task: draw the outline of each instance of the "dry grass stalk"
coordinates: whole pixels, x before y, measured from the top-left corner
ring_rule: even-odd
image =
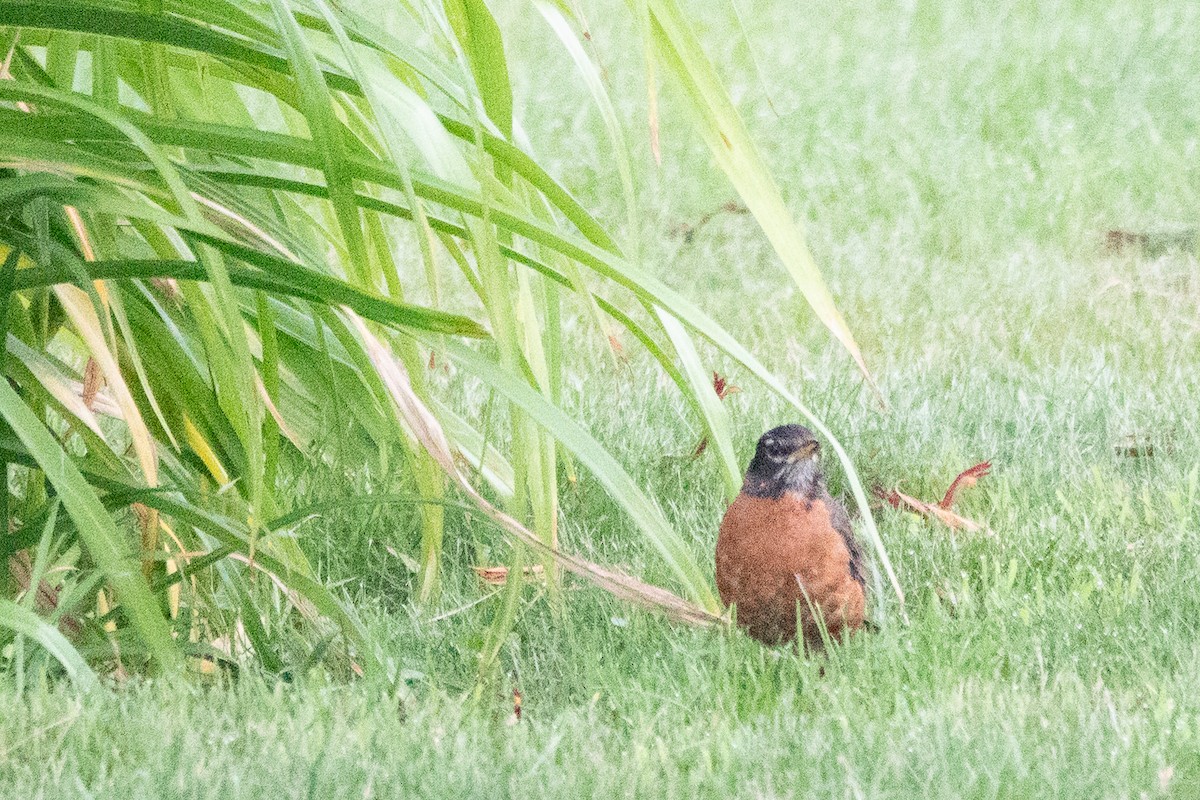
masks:
[[[956,477],[939,503],[928,503],[903,493],[896,489],[886,491],[879,487],[874,488],[875,495],[896,509],[905,508],[943,523],[953,530],[963,530],[974,532],[984,530],[984,526],[951,510],[952,506],[961,490],[975,485],[980,478],[990,474],[991,466],[990,461],[983,461],[963,471]]]

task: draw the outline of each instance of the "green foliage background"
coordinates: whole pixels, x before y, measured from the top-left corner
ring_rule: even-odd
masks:
[[[560,567],[624,596],[711,625],[720,611],[708,575],[659,507],[561,402],[565,355],[579,338],[625,335],[652,355],[702,420],[731,497],[740,484],[727,413],[711,388],[711,359],[696,348],[699,335],[767,384],[825,434],[848,469],[849,485],[863,510],[867,499],[844,450],[801,401],[707,313],[656,277],[641,258],[628,147],[600,73],[583,49],[577,9],[542,2],[543,34],[571,54],[608,126],[612,164],[622,175],[629,228],[615,237],[520,145],[503,37],[489,7],[480,0],[389,6],[379,26],[356,10],[272,0],[268,3],[3,3],[5,80],[0,81],[3,194],[8,386],[0,391],[11,477],[13,528],[1,554],[16,559],[9,593],[29,612],[39,591],[49,626],[66,620],[88,661],[107,655],[121,672],[150,660],[172,673],[210,659],[251,660],[276,673],[292,660],[270,630],[294,617],[318,640],[332,635],[356,670],[396,676],[351,609],[319,579],[294,536],[309,515],[279,489],[282,474],[321,457],[321,438],[383,471],[400,458],[408,502],[420,509],[416,601],[426,607],[440,595],[448,505],[467,497],[519,542],[509,565],[516,576],[531,559],[540,560],[553,606],[561,606]],[[772,178],[680,8],[657,0],[632,7],[651,72],[659,60],[681,88],[699,131],[815,311],[865,371],[861,357]],[[568,554],[558,535],[560,463],[575,481],[577,465],[608,492],[661,558],[679,598]],[[440,362],[464,371],[488,392],[487,415],[455,413],[428,365]],[[480,675],[488,675],[513,621],[522,581],[514,579],[481,647]],[[79,661],[45,624],[35,637],[77,675]],[[898,583],[867,510],[863,528],[901,600]],[[28,617],[12,608],[9,628],[27,630]],[[591,324],[569,336],[566,326],[581,316]]]
[[[598,65],[627,148],[641,265],[751,347],[786,387],[797,388],[853,455],[864,481],[935,499],[962,467],[988,457],[994,473],[962,496],[960,512],[989,526],[991,535],[954,535],[908,513],[876,513],[905,590],[909,621],[851,641],[820,663],[762,647],[743,636],[677,625],[567,578],[557,606],[534,580],[515,599],[479,582],[470,566],[512,563],[511,543],[473,501],[445,484],[439,590],[420,604],[424,516],[405,451],[354,432],[362,413],[319,386],[308,459],[284,443],[274,483],[281,529],[255,540],[292,544],[382,657],[380,670],[354,658],[332,610],[316,614],[258,568],[246,570],[249,541],[217,539],[228,519],[247,519],[240,486],[211,478],[190,517],[181,503],[165,518],[216,553],[234,547],[180,596],[212,618],[212,638],[179,644],[191,669],[211,646],[215,679],[142,680],[147,655],[118,611],[109,617],[130,675],[117,691],[83,692],[90,667],[104,686],[117,675],[111,632],[82,641],[32,594],[5,586],[3,650],[0,785],[11,796],[100,797],[375,796],[916,797],[1191,797],[1200,772],[1199,627],[1200,432],[1194,411],[1200,384],[1200,293],[1195,246],[1200,11],[1194,3],[1044,2],[686,4],[692,25],[795,214],[892,410],[877,414],[869,387],[781,273],[777,252],[750,216],[715,211],[736,198],[663,61],[658,62],[661,167],[652,158],[641,19],[622,4],[583,4],[591,37],[580,45]],[[687,459],[707,425],[654,354],[617,329],[629,361],[613,365],[602,320],[574,291],[561,293],[562,375],[557,406],[589,432],[660,509],[705,573],[729,478],[717,451]],[[491,5],[505,40],[517,142],[627,249],[631,215],[608,124],[574,60],[537,13],[517,2]],[[559,543],[572,554],[684,592],[674,570],[582,462],[559,454]],[[427,376],[437,417],[457,441],[469,441],[459,416],[504,459],[460,468],[501,509],[511,482],[511,425],[504,396],[440,350]],[[50,579],[70,584],[59,602],[92,615],[103,576],[77,549],[58,550],[71,516],[34,495],[32,507],[49,511],[18,531]],[[697,336],[699,358],[744,389],[725,402],[734,459],[744,463],[757,434],[798,412]],[[491,326],[474,290],[446,259],[438,303]],[[264,667],[240,631],[239,579],[280,662]],[[107,508],[109,490],[54,412],[42,414]],[[129,465],[138,463],[122,425],[104,411],[111,386],[96,401],[102,430]],[[82,349],[59,341],[49,348],[67,382],[87,372]],[[415,224],[387,227],[396,254],[421,252]],[[25,404],[40,409],[15,365],[29,356],[9,337],[9,371]],[[337,228],[326,202],[292,193],[323,230]],[[593,295],[614,303],[625,294],[580,264]],[[620,306],[676,355],[656,319],[633,304]],[[421,262],[405,302],[431,307]],[[116,511],[113,523],[127,542],[139,533],[135,513]],[[250,105],[258,125],[284,131],[258,94]],[[326,322],[324,346],[337,365],[345,348]],[[392,6],[355,7],[382,27]],[[515,687],[523,694],[523,721],[510,725]],[[463,346],[498,364],[497,344]],[[1119,252],[1107,245],[1109,230],[1132,234]],[[391,329],[366,323],[388,347],[399,344]],[[57,624],[78,659],[36,620]],[[829,466],[834,493],[848,493],[841,469]],[[512,608],[512,628],[492,628]]]

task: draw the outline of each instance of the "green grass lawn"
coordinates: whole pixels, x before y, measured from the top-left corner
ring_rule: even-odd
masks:
[[[867,481],[936,500],[959,470],[990,458],[994,473],[962,496],[960,512],[987,525],[988,534],[958,532],[888,508],[876,514],[907,595],[908,626],[888,597],[884,631],[858,636],[818,664],[732,634],[678,627],[571,582],[561,622],[531,586],[497,678],[475,691],[479,637],[498,606],[468,568],[508,558],[498,533],[490,550],[448,542],[446,590],[433,611],[410,604],[413,577],[399,557],[418,542],[411,508],[347,509],[311,523],[302,539],[327,579],[354,602],[408,679],[403,698],[332,663],[282,683],[251,675],[205,687],[139,680],[85,701],[66,686],[20,685],[21,675],[0,676],[0,794],[4,797],[854,797],[1200,797],[1200,262],[1188,248],[1105,250],[1106,231],[1169,232],[1200,222],[1200,5],[1070,2],[749,4],[739,0],[752,48],[738,34],[731,5],[693,2],[707,45],[782,185],[891,409],[882,414],[848,359],[817,324],[749,216],[718,214],[686,240],[673,231],[734,198],[685,123],[674,86],[662,92],[663,168],[649,161],[641,54],[624,48],[634,33],[623,4],[589,6],[592,31],[638,160],[642,255],[657,274],[696,300],[793,385],[843,439]],[[595,332],[580,319],[566,394],[574,411],[650,491],[707,565],[724,505],[714,458],[689,459],[701,426],[647,359],[611,367]],[[538,67],[514,76],[519,116],[536,154],[615,227],[625,217],[599,119],[537,14],[513,2],[502,16],[513,61]],[[562,539],[566,548],[668,586],[671,577],[612,502],[582,471],[575,487],[563,482]],[[344,470],[289,475],[299,504],[404,486],[400,476],[367,475],[343,452]],[[765,390],[715,361],[743,391],[729,399],[744,460],[763,429],[792,419]],[[474,385],[445,378],[461,409],[478,413],[485,399]],[[448,531],[488,531],[481,518],[450,509]],[[513,686],[523,694],[523,719],[510,725]],[[1130,434],[1153,452],[1126,453]]]

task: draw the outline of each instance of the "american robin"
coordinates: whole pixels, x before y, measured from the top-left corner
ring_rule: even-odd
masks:
[[[852,534],[847,510],[827,492],[819,463],[820,446],[809,429],[798,425],[786,425],[769,430],[759,440],[739,495],[726,511],[716,545],[716,580],[722,602],[736,606],[737,622],[754,638],[771,645],[796,639],[798,609],[804,645],[819,651],[822,646],[819,618],[823,620],[829,635],[836,639],[863,626],[866,599],[862,550]]]

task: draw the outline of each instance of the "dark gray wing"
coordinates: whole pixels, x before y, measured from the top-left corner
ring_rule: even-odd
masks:
[[[842,538],[850,554],[850,569],[852,578],[865,588],[865,566],[863,553],[861,547],[853,533],[848,513],[840,501],[831,497],[827,497],[826,501],[832,525]]]

